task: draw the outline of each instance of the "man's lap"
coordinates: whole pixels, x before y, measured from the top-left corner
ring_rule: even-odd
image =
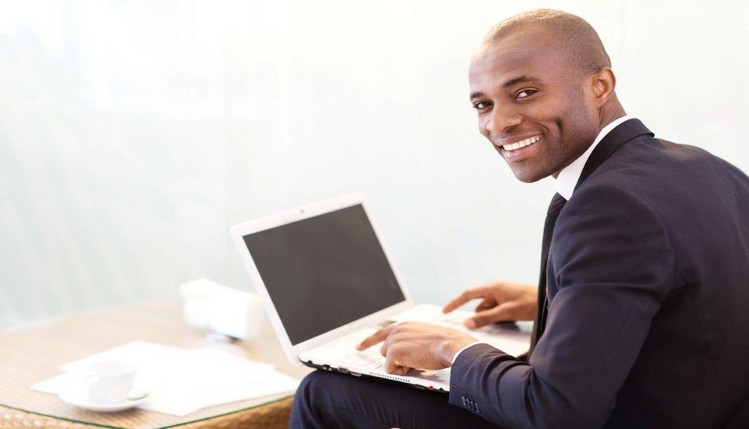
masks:
[[[418,390],[411,387],[387,384],[365,379],[321,371],[315,371],[306,377],[300,386],[295,397],[292,415],[292,428],[382,428],[386,427],[413,428],[497,428],[494,425],[470,412],[448,404],[448,398],[446,394]]]

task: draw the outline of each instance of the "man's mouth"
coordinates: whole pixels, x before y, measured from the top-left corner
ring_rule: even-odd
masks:
[[[514,151],[533,144],[537,142],[541,139],[541,136],[534,136],[511,144],[507,144],[500,146],[506,151]]]

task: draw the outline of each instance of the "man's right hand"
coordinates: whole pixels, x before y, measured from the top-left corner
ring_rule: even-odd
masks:
[[[467,290],[447,304],[443,309],[443,313],[448,313],[474,299],[483,299],[476,308],[476,314],[464,321],[464,325],[471,330],[488,324],[507,321],[533,320],[536,314],[537,304],[537,287],[530,285],[518,284],[499,281]]]

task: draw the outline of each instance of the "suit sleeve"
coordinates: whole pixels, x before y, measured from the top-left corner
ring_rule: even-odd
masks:
[[[676,280],[672,250],[664,225],[650,206],[631,193],[612,186],[593,185],[581,188],[566,205],[557,221],[552,242],[550,265],[558,291],[550,303],[546,328],[529,362],[522,362],[488,345],[481,344],[465,349],[454,362],[451,378],[450,403],[470,410],[507,428],[555,427],[599,427],[605,423],[614,406],[616,395],[632,368],[643,346],[652,320],[669,290]]]

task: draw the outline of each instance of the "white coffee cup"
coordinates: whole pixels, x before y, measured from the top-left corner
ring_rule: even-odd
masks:
[[[128,395],[133,388],[136,376],[136,368],[122,361],[99,361],[89,364],[80,371],[80,376],[84,389],[91,401],[99,403],[114,403],[128,401]]]

